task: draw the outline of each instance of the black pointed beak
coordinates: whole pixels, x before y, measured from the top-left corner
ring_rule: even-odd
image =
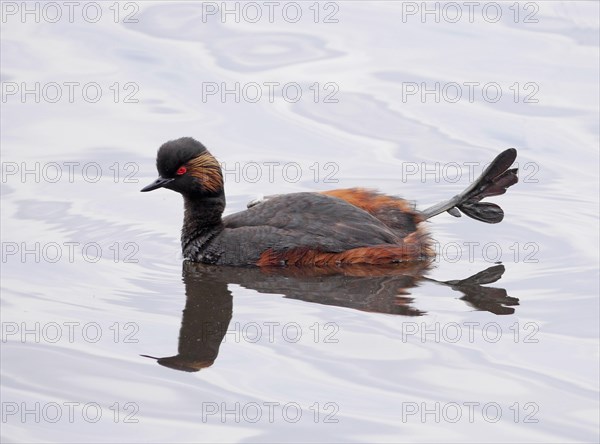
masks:
[[[145,192],[154,190],[163,187],[174,180],[173,178],[166,178],[158,177],[155,181],[145,187],[141,189],[141,192]]]

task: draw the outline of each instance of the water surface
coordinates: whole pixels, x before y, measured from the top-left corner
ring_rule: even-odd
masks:
[[[310,3],[301,3],[302,18],[296,23],[278,13],[252,24],[245,15],[238,22],[199,3],[121,3],[119,21],[106,3],[96,24],[76,13],[72,24],[65,9],[59,22],[3,15],[1,52],[2,100],[2,440],[8,442],[508,442],[597,442],[599,438],[598,307],[598,31],[597,2],[543,2],[519,4],[519,20],[506,2],[501,19],[422,20],[399,2],[321,2],[317,24]],[[505,220],[496,226],[442,214],[428,223],[441,252],[432,269],[352,270],[344,274],[219,269],[182,263],[179,244],[182,198],[166,189],[142,195],[138,190],[155,177],[154,155],[161,142],[190,135],[204,142],[226,168],[227,213],[238,211],[258,195],[365,185],[416,200],[420,209],[460,192],[498,152],[512,146],[519,150],[520,183],[493,201],[505,208]],[[423,86],[434,89],[437,82],[447,95],[421,95]],[[487,95],[493,81],[503,94],[492,102]],[[240,99],[220,92],[240,84]],[[451,84],[459,84],[463,97],[455,102]],[[20,95],[39,81],[39,94]],[[261,100],[254,101],[253,84],[261,85]],[[65,82],[77,82],[72,101]],[[60,100],[54,99],[53,81],[62,89]],[[94,82],[103,94],[94,104],[93,87]],[[277,82],[272,98],[264,82]],[[137,23],[123,22],[129,12]]]

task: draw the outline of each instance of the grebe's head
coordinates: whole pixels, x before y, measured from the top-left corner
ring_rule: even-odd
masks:
[[[196,196],[214,196],[223,194],[223,178],[221,168],[218,162],[201,143],[190,137],[186,137],[167,142],[158,149],[156,164],[159,176],[155,181],[141,190],[142,192],[151,191],[163,187],[173,190],[185,195]]]

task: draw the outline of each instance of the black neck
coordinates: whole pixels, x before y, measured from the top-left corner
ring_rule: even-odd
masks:
[[[200,248],[212,238],[212,237],[223,229],[222,219],[221,216],[225,207],[225,197],[222,192],[220,195],[208,197],[193,196],[183,195],[184,199],[184,219],[181,237],[182,249],[185,256],[186,251],[192,244],[196,248]]]

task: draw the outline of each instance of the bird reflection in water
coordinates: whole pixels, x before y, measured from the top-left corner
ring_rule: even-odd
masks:
[[[141,356],[156,359],[160,365],[183,371],[194,372],[210,366],[214,363],[232,317],[232,294],[228,289],[228,284],[236,284],[262,293],[281,294],[287,298],[372,312],[409,316],[420,316],[426,313],[412,306],[414,301],[408,290],[424,282],[431,282],[448,287],[463,294],[460,299],[476,309],[502,315],[512,314],[519,300],[507,295],[506,289],[482,286],[498,281],[506,269],[501,265],[493,266],[465,279],[446,281],[437,281],[424,276],[428,266],[419,264],[403,265],[394,264],[386,267],[352,266],[324,268],[305,267],[267,268],[247,268],[205,265],[188,261],[183,261],[183,279],[185,284],[186,300],[179,337],[178,354],[174,356],[158,358],[147,355]]]

